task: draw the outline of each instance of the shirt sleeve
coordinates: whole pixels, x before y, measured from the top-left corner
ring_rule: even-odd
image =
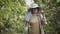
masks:
[[[41,23],[43,24],[47,24],[47,21],[45,15],[40,14],[41,18]]]
[[[32,15],[31,12],[28,12],[26,15],[26,19],[25,19],[28,23]]]

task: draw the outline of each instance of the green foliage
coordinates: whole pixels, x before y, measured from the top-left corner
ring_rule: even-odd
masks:
[[[26,7],[24,5],[24,0],[0,0],[0,33],[3,34],[25,34],[24,25],[24,20],[26,11]]]

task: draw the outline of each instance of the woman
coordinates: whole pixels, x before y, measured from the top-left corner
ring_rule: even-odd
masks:
[[[28,30],[28,34],[44,34],[43,27],[44,24],[47,24],[46,19],[43,12],[40,7],[36,4],[32,4],[31,8],[30,8],[26,17],[26,20],[30,26]],[[41,14],[41,12],[42,12],[42,13]]]

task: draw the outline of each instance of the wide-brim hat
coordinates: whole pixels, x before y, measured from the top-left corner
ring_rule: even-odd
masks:
[[[31,8],[35,8],[39,7],[38,4],[35,3],[31,5]]]

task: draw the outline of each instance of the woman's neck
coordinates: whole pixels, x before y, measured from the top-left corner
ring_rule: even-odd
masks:
[[[36,14],[31,14],[34,15],[38,15]]]

